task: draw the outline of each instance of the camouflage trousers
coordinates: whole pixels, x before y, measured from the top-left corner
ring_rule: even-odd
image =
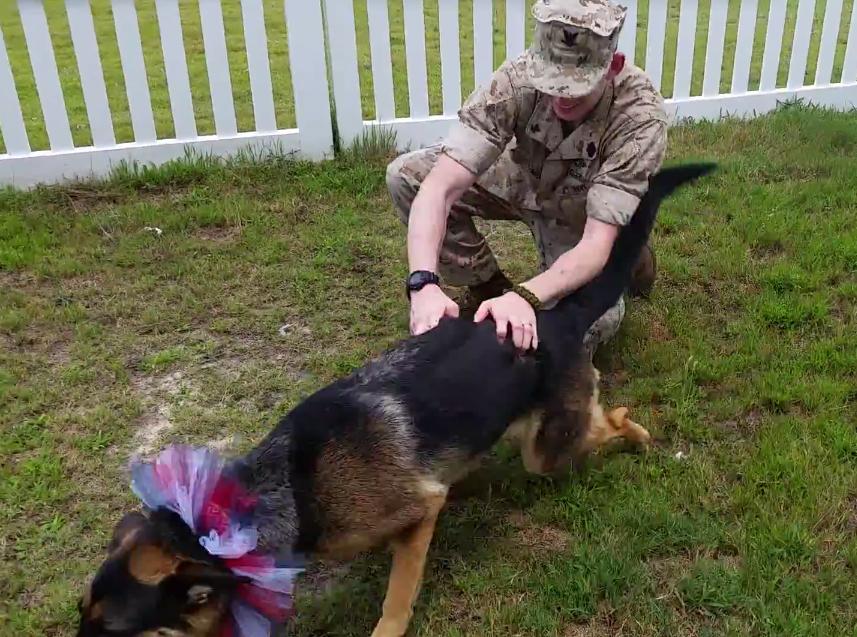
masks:
[[[512,161],[508,151],[452,206],[447,222],[446,232],[439,256],[439,273],[445,282],[457,286],[472,286],[488,281],[500,268],[485,238],[475,227],[474,217],[492,220],[516,221],[527,225],[533,236],[539,253],[541,271],[549,268],[559,256],[570,249],[579,241],[585,221],[585,214],[576,222],[568,223],[521,204],[535,200],[532,192],[527,192],[527,180],[518,175],[522,169]],[[387,183],[398,217],[407,225],[412,203],[423,181],[435,164],[440,153],[440,147],[436,145],[399,156],[387,167]],[[615,335],[625,314],[624,299],[620,298],[619,302],[592,325],[585,337],[584,344],[591,355],[597,345],[605,342]]]

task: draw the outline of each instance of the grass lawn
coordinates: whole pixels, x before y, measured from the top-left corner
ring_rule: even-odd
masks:
[[[0,2],[0,27],[6,42],[32,149],[48,149],[48,140],[15,1]],[[82,147],[92,142],[63,0],[44,0],[75,145]],[[133,141],[131,122],[109,0],[90,0],[117,141]],[[145,60],[158,136],[165,139],[174,135],[154,0],[136,0]],[[283,0],[263,0],[278,127],[295,127],[295,121]],[[187,60],[199,134],[214,134],[214,125],[197,0],[179,0]],[[255,130],[239,0],[222,0],[232,84],[239,131]],[[395,100],[397,116],[408,116],[408,99],[402,0],[389,0]],[[432,115],[442,113],[442,97],[438,15],[438,0],[424,0],[429,98]],[[368,120],[375,117],[366,0],[354,0],[363,113]],[[474,88],[472,1],[460,0],[460,26],[462,94],[465,98]],[[711,0],[699,0],[691,95],[701,94]],[[680,0],[668,0],[668,18],[662,89],[665,96],[671,96],[675,68]],[[740,0],[716,0],[730,3],[720,92],[729,93],[737,34]],[[759,0],[749,88],[758,89],[770,0]],[[799,0],[787,0],[787,14],[777,84],[785,87]],[[813,84],[823,21],[827,0],[816,0],[805,82]],[[843,0],[832,80],[840,79],[854,0]],[[505,1],[494,0],[494,64],[499,65],[505,57]],[[644,66],[649,0],[639,0],[635,59],[638,65]],[[527,39],[531,39],[533,20],[528,13]],[[0,134],[0,154],[5,148]]]
[[[655,241],[662,273],[650,302],[633,302],[619,338],[598,355],[607,405],[626,405],[658,438],[649,455],[609,455],[579,478],[555,483],[526,475],[516,455],[501,447],[463,486],[441,520],[412,631],[421,636],[498,635],[556,636],[857,635],[857,313],[857,115],[790,108],[759,120],[678,127],[671,131],[670,161],[713,157],[723,164],[719,175],[671,200],[661,214]],[[100,557],[121,510],[135,504],[124,472],[129,455],[172,441],[215,443],[228,450],[247,449],[307,393],[356,367],[406,333],[404,236],[385,193],[382,158],[343,158],[324,164],[289,163],[171,166],[143,175],[126,173],[105,184],[0,195],[0,635],[73,635],[77,595]],[[301,600],[295,635],[367,635],[379,611],[388,559],[380,554],[357,560],[345,574],[315,573]],[[498,257],[514,278],[531,274],[536,257],[523,227],[490,226]]]

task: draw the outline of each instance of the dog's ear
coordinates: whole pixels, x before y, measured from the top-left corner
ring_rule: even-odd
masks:
[[[180,563],[175,573],[178,579],[187,585],[189,593],[195,589],[197,593],[206,589],[210,592],[216,591],[221,592],[233,589],[239,585],[251,581],[248,577],[238,575],[218,565],[187,560]]]
[[[158,545],[146,543],[137,545],[130,550],[128,558],[128,573],[137,581],[148,586],[156,586],[169,577],[176,574],[181,563],[181,559],[177,556],[170,553]]]
[[[152,586],[157,586],[169,578],[173,577],[189,590],[189,600],[198,603],[200,599],[216,591],[223,592],[233,589],[239,584],[249,581],[249,578],[237,575],[220,565],[201,561],[181,555],[175,554],[157,544],[145,543],[134,546],[130,551],[128,558],[128,571],[138,582]]]
[[[133,543],[134,539],[148,524],[148,520],[145,515],[139,512],[132,512],[124,515],[114,528],[113,534],[108,548],[108,552],[112,553],[120,548],[129,546]]]

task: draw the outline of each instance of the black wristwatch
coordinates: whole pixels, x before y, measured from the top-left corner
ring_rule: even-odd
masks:
[[[432,284],[438,284],[440,280],[437,274],[426,270],[418,270],[411,273],[408,277],[406,283],[406,293],[409,300],[412,293],[420,290],[427,285]]]

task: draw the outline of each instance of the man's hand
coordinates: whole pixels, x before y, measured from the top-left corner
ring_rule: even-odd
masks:
[[[532,306],[524,299],[513,292],[508,292],[502,296],[482,302],[474,317],[474,322],[480,322],[490,316],[495,320],[498,339],[503,342],[511,329],[513,343],[520,350],[536,349],[538,345],[537,325],[535,312]]]
[[[410,327],[412,335],[418,335],[433,329],[444,316],[459,317],[459,306],[447,296],[436,284],[425,285],[422,289],[411,294]]]

